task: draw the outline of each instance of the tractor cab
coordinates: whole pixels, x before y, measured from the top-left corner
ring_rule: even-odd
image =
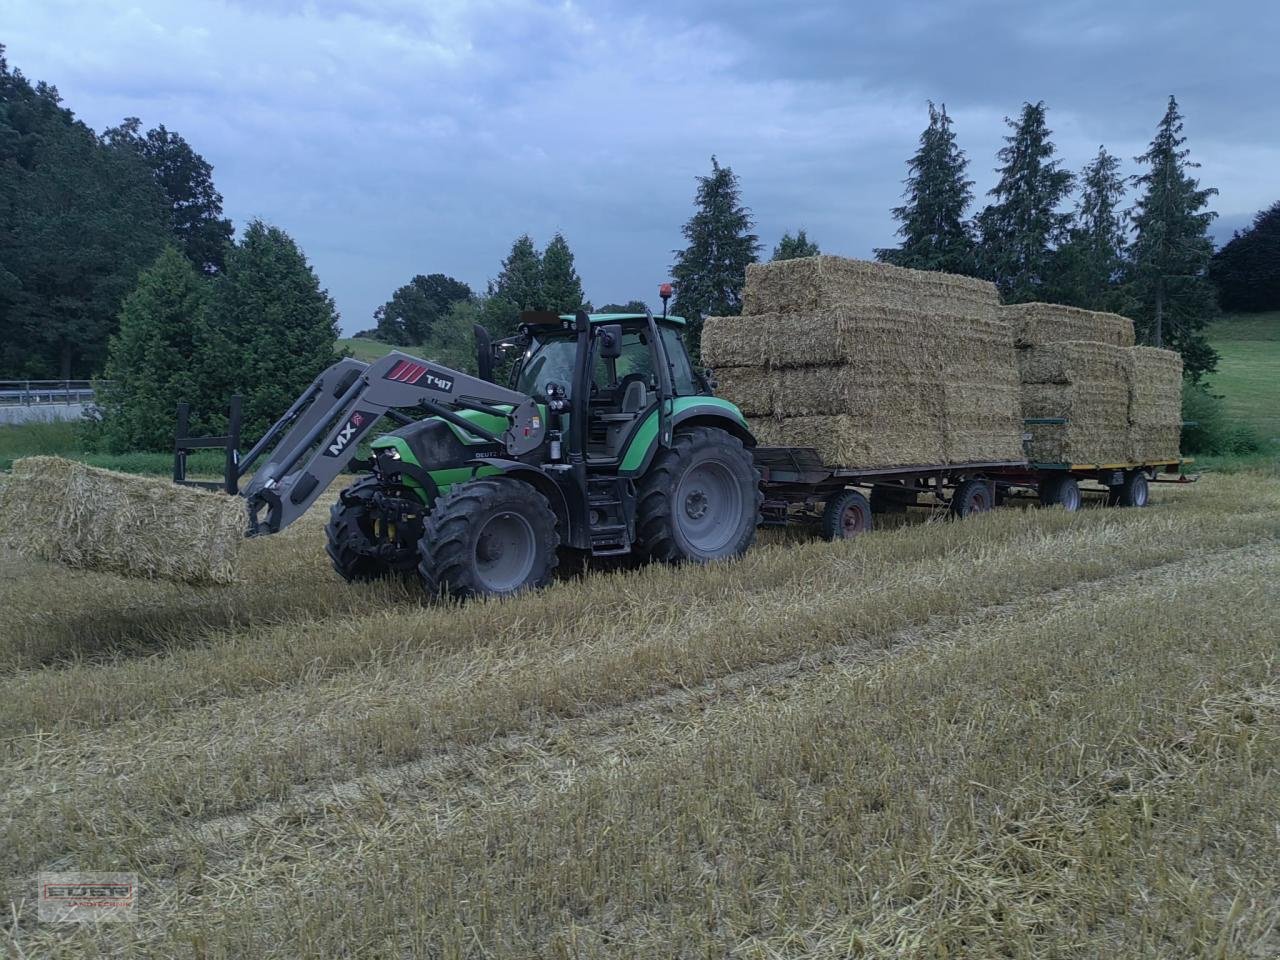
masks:
[[[511,372],[510,388],[541,403],[562,400],[568,409],[578,409],[577,396],[585,393],[586,432],[584,452],[589,465],[609,466],[620,462],[642,426],[657,412],[661,402],[676,397],[706,396],[712,393],[705,379],[693,368],[683,342],[684,319],[677,317],[653,318],[646,314],[597,314],[589,317],[590,332],[585,363],[579,364],[579,339],[574,316],[526,315],[519,337],[494,345],[501,349],[509,343],[522,350]]]

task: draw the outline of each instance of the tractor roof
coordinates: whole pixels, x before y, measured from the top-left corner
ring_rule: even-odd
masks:
[[[631,320],[645,320],[647,315],[638,313],[596,313],[588,315],[592,324],[620,323]],[[674,323],[683,326],[687,321],[682,317],[669,315],[665,317],[655,316],[655,320]],[[575,315],[569,314],[560,315],[560,320],[572,323]]]

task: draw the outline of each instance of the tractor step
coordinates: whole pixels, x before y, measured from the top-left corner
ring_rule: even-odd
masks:
[[[591,552],[593,556],[615,556],[629,553],[632,548],[631,532],[623,500],[625,494],[620,479],[612,478],[592,478],[588,484],[588,504],[590,520],[590,532]]]

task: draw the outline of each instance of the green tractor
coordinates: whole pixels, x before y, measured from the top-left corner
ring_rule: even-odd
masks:
[[[251,536],[278,532],[302,514],[338,474],[353,467],[366,474],[340,494],[327,526],[327,550],[336,571],[348,581],[417,575],[428,591],[462,597],[507,594],[548,584],[562,554],[697,563],[741,555],[754,540],[762,498],[751,450],[755,442],[738,408],[712,394],[712,385],[685,352],[681,317],[646,314],[587,315],[524,314],[518,334],[495,343],[477,326],[478,378],[397,351],[369,365],[347,358],[323,372],[235,469],[242,476],[267,448],[273,451],[245,488]],[[371,441],[369,459],[355,459],[360,440],[385,415],[401,426]],[[511,369],[507,387],[493,382],[498,360]]]

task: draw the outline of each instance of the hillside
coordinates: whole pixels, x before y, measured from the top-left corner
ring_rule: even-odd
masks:
[[[366,362],[370,362],[379,358],[396,349],[402,349],[393,345],[374,340],[363,338],[343,338],[338,340],[338,349],[349,351],[356,359]]]
[[[1219,369],[1208,378],[1215,393],[1222,394],[1232,418],[1253,425],[1264,439],[1280,444],[1280,312],[1228,316],[1211,327],[1208,334],[1210,342],[1220,355]]]

